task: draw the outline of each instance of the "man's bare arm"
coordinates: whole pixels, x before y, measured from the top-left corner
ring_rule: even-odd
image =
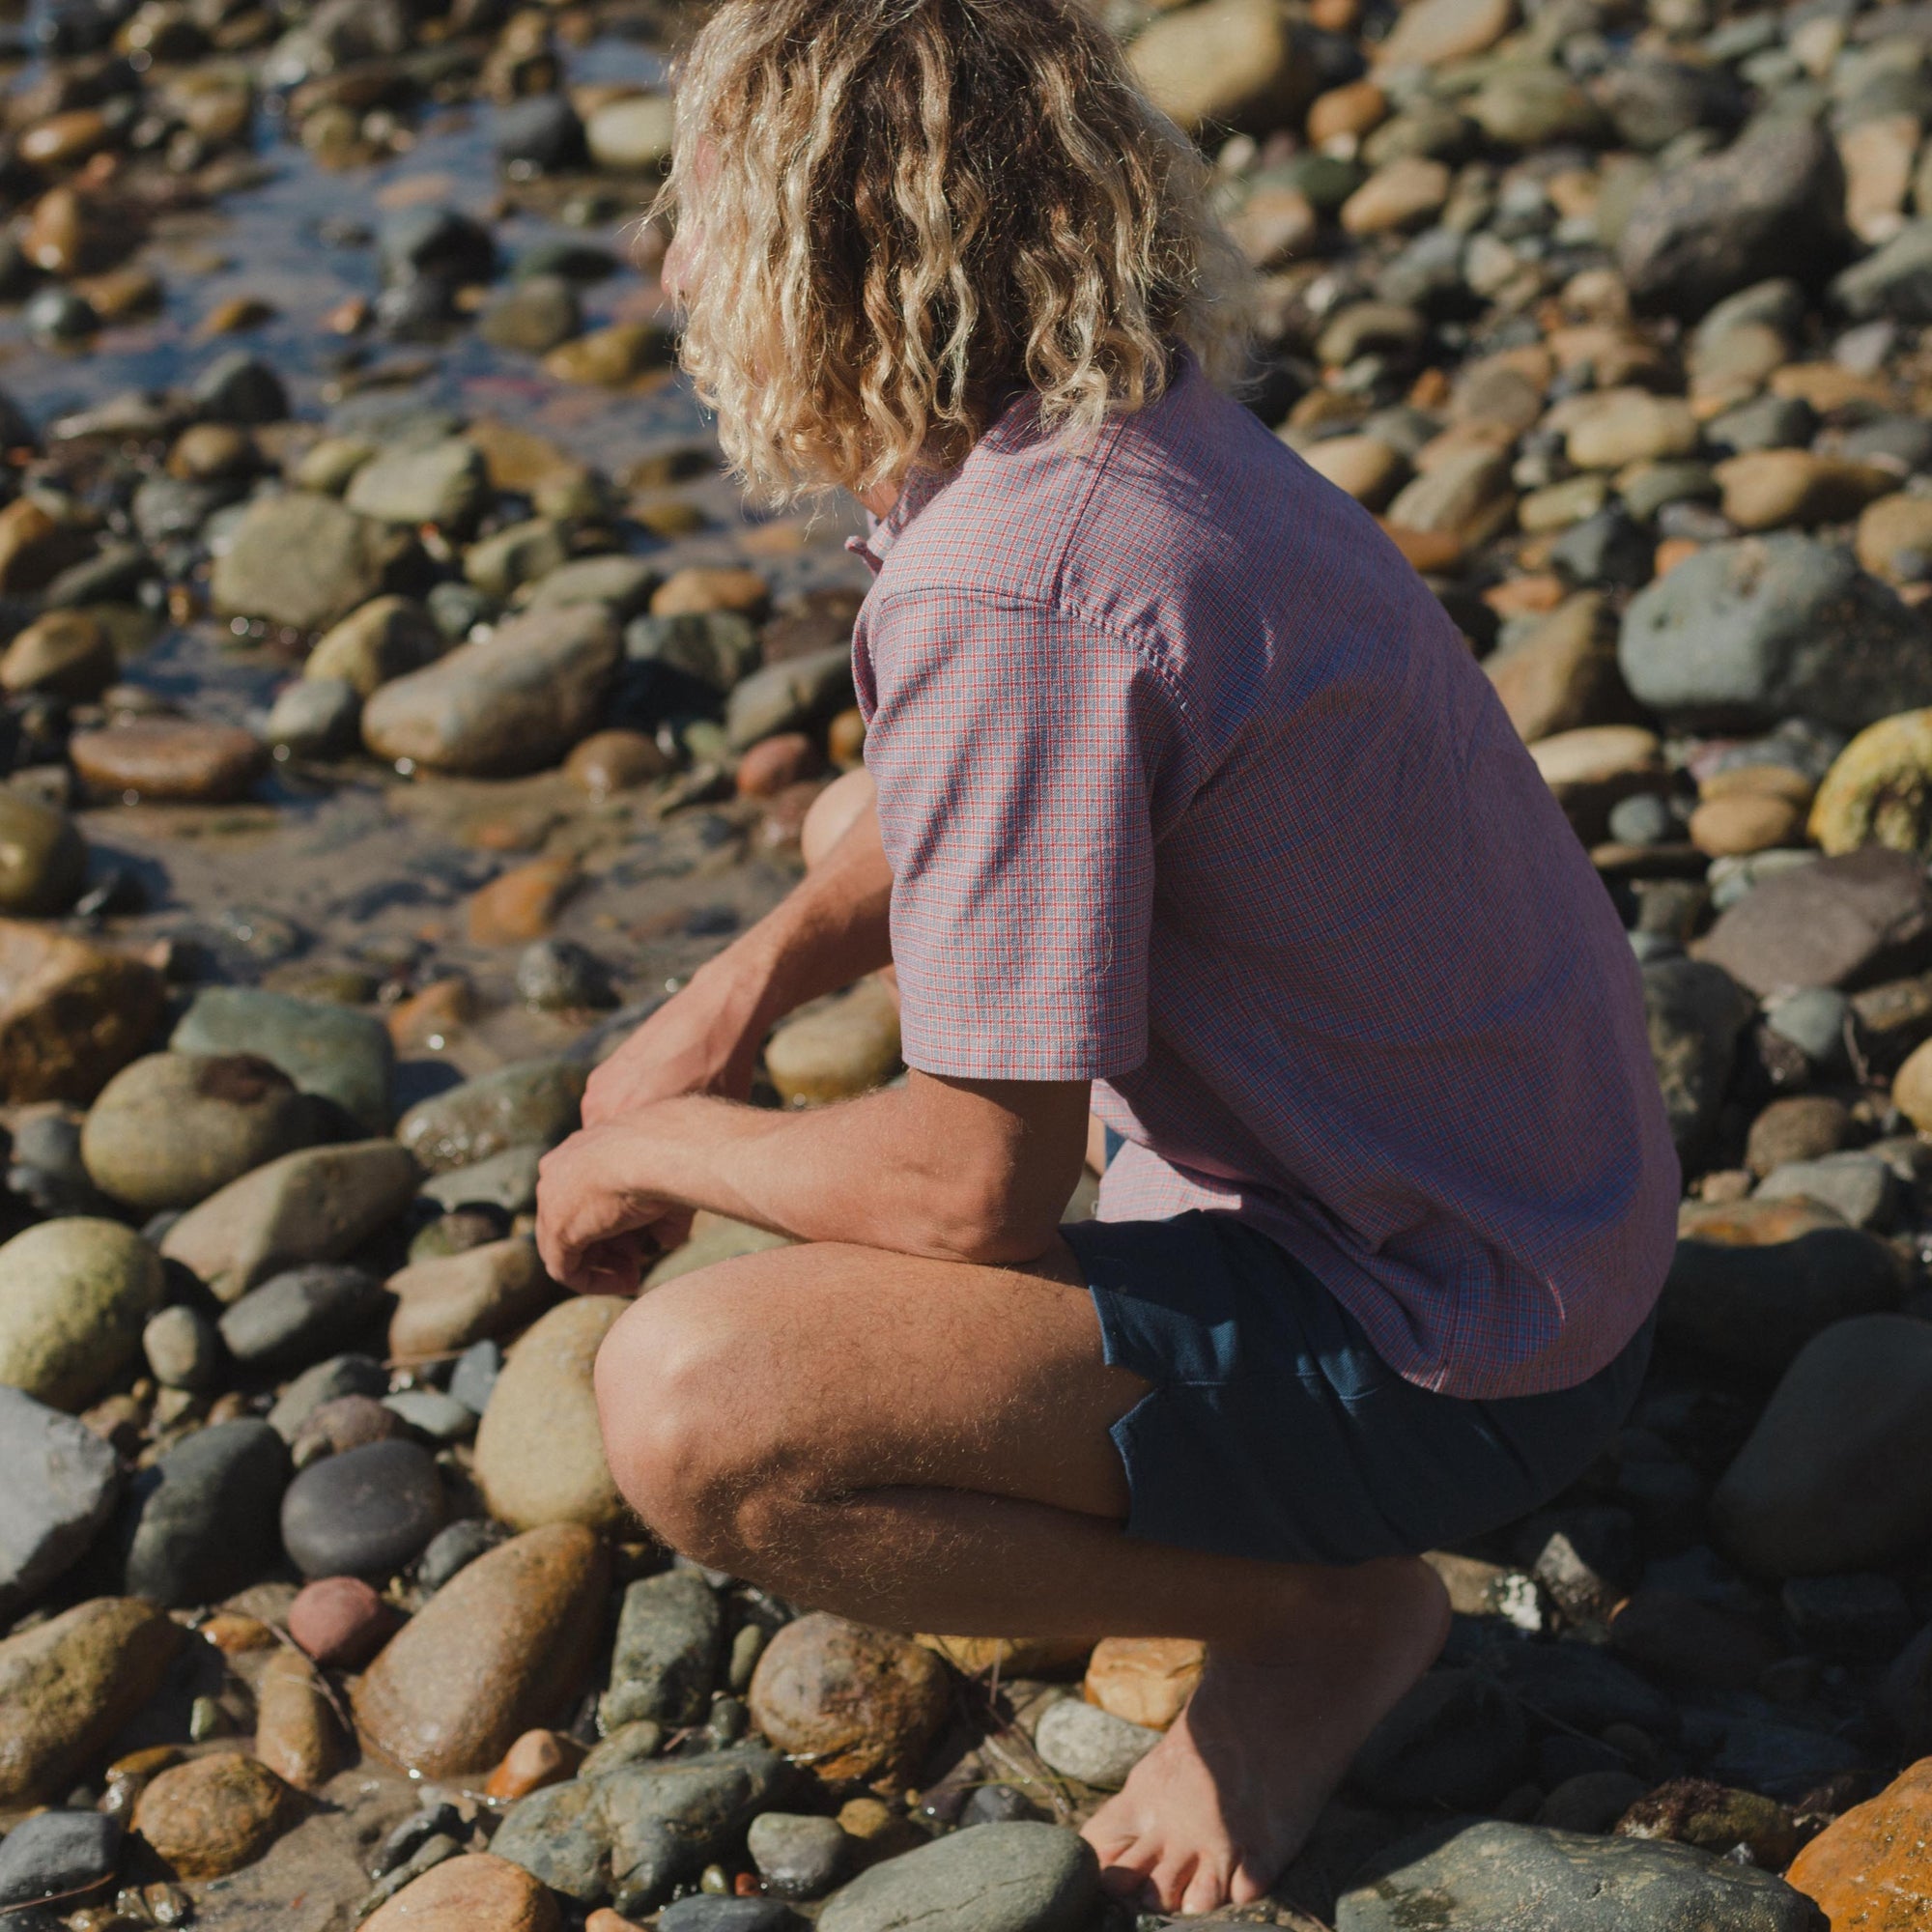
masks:
[[[539,1199],[539,1243],[554,1277],[580,1289],[636,1287],[637,1236],[682,1208],[704,1208],[806,1240],[839,1241],[940,1259],[1009,1264],[1035,1260],[1049,1249],[1082,1163],[1089,1103],[1088,1082],[951,1081],[914,1072],[906,1085],[818,1110],[779,1114],[702,1095],[665,1101],[575,1136],[544,1160]]]

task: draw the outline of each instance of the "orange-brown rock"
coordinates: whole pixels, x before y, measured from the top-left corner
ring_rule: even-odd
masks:
[[[770,590],[762,575],[740,568],[693,566],[674,571],[652,596],[651,612],[658,616],[730,611],[757,617],[769,608]]]
[[[341,1764],[343,1752],[341,1729],[333,1708],[308,1661],[297,1652],[282,1649],[269,1662],[257,1684],[256,1758],[294,1788],[306,1791],[318,1790]]]
[[[185,1879],[219,1878],[256,1861],[294,1819],[297,1805],[289,1785],[258,1759],[230,1750],[195,1758],[156,1776],[142,1792],[133,1812],[133,1826],[171,1875]]]
[[[1920,1759],[1872,1800],[1842,1814],[1802,1852],[1786,1873],[1787,1883],[1815,1901],[1827,1916],[1833,1932],[1922,1932],[1932,1908],[1932,1758]]]
[[[880,1789],[899,1789],[912,1781],[952,1703],[949,1673],[936,1655],[908,1638],[816,1612],[782,1628],[768,1644],[754,1671],[749,1700],[755,1722],[777,1748],[803,1760],[826,1785],[868,1784]]]
[[[639,786],[666,774],[671,765],[653,738],[639,731],[614,728],[593,734],[576,747],[564,763],[564,773],[595,799]]]
[[[62,570],[92,554],[95,542],[90,532],[55,518],[30,497],[20,496],[0,509],[0,592],[16,593],[40,590]]]
[[[1765,793],[1741,792],[1702,802],[1691,815],[1689,827],[1690,841],[1709,857],[1740,856],[1801,842],[1805,814],[1802,805]]]
[[[480,890],[469,901],[468,920],[469,938],[478,945],[493,946],[526,943],[548,935],[565,900],[581,881],[576,865],[565,859],[540,859],[509,870]]]
[[[546,1786],[571,1778],[584,1754],[583,1747],[567,1735],[547,1728],[526,1732],[513,1745],[488,1779],[485,1795],[496,1800],[516,1800]]]
[[[490,1854],[469,1854],[443,1861],[398,1892],[362,1924],[362,1932],[557,1932],[561,1921],[554,1898],[544,1884],[522,1867]]]
[[[149,1046],[163,1015],[166,1000],[164,981],[153,967],[73,937],[22,922],[0,921],[0,1095],[13,1102],[57,1100],[90,1103],[110,1077]]]
[[[1107,1638],[1094,1649],[1083,1686],[1087,1699],[1115,1716],[1150,1728],[1166,1729],[1178,1717],[1200,1679],[1207,1654],[1203,1642],[1181,1638]]]
[[[85,782],[100,791],[157,801],[215,803],[243,798],[266,770],[270,756],[268,745],[241,726],[176,719],[141,718],[101,730],[76,733],[70,743],[71,757]]]
[[[1084,1664],[1093,1648],[1091,1640],[1078,1638],[967,1637],[922,1634],[916,1639],[968,1677],[997,1673],[1004,1678],[1047,1676]]]
[[[407,1050],[422,1046],[465,1026],[475,1016],[477,1006],[474,986],[466,976],[454,975],[436,980],[390,1010],[386,1023],[392,1040],[399,1049]]]
[[[359,1729],[381,1755],[427,1776],[487,1776],[522,1733],[561,1718],[584,1679],[601,1639],[608,1565],[602,1538],[577,1523],[553,1523],[524,1534],[476,1559],[442,1587],[384,1649],[356,1686],[353,1707]]]

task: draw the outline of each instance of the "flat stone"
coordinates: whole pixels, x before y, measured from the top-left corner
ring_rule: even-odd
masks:
[[[460,1351],[480,1340],[509,1333],[536,1318],[558,1293],[542,1266],[532,1238],[516,1236],[448,1256],[414,1264],[390,1278],[386,1288],[396,1302],[389,1328],[390,1358],[403,1363],[426,1361]]]
[[[80,1145],[90,1179],[104,1193],[145,1213],[190,1207],[257,1167],[324,1137],[325,1122],[285,1074],[267,1062],[247,1055],[169,1052],[140,1058],[112,1078],[89,1113]]]
[[[1618,655],[1629,689],[1648,707],[1691,725],[1770,725],[1797,713],[1846,730],[1858,730],[1890,714],[1932,702],[1932,663],[1923,647],[1922,623],[1888,587],[1861,570],[1849,548],[1787,532],[1709,545],[1637,593],[1624,616]]]
[[[306,1264],[338,1261],[397,1217],[413,1196],[421,1173],[407,1150],[388,1140],[310,1149],[282,1157],[230,1184],[184,1215],[162,1239],[161,1254],[189,1267],[220,1301],[232,1302],[274,1274]]]
[[[355,1719],[372,1746],[392,1761],[430,1777],[487,1774],[520,1734],[558,1718],[581,1686],[598,1646],[608,1562],[597,1535],[575,1523],[554,1523],[523,1535],[475,1559],[442,1586],[384,1650],[355,1687]]]
[[[126,1549],[125,1577],[128,1593],[170,1607],[215,1602],[253,1581],[274,1561],[279,1546],[277,1518],[290,1470],[288,1446],[267,1422],[250,1418],[213,1425],[188,1435],[132,1481],[120,1533]]]
[[[96,1598],[0,1641],[0,1803],[15,1807],[49,1801],[104,1748],[121,1727],[158,1689],[188,1634],[154,1605],[133,1599]]]
[[[606,1736],[628,1723],[647,1719],[676,1727],[700,1723],[708,1709],[723,1638],[723,1615],[716,1594],[696,1571],[674,1569],[632,1583],[625,1593],[611,1667],[611,1686],[599,1702],[599,1725]]]
[[[149,965],[68,935],[17,921],[0,920],[0,1094],[12,1102],[65,1100],[82,1104],[92,1101],[110,1077],[149,1046],[165,1011],[166,992],[160,975]]]
[[[539,1166],[546,1149],[539,1145],[513,1147],[478,1162],[432,1176],[420,1189],[421,1198],[432,1202],[448,1213],[480,1206],[499,1208],[510,1215],[530,1211],[535,1208]]]
[[[373,1399],[387,1392],[388,1375],[381,1363],[370,1356],[351,1352],[335,1356],[302,1372],[288,1384],[267,1418],[286,1441],[293,1442],[322,1407],[334,1401],[353,1396]]]
[[[10,1480],[0,1488],[0,1620],[9,1621],[85,1554],[111,1514],[121,1482],[115,1452],[83,1424],[14,1387],[0,1386],[0,1466],[10,1471]]]
[[[493,1516],[520,1530],[567,1521],[603,1529],[619,1521],[626,1507],[606,1463],[593,1382],[594,1364],[604,1337],[628,1305],[617,1297],[591,1295],[567,1300],[539,1319],[509,1352],[478,1430],[474,1457],[474,1475]]]
[[[1159,1732],[1071,1696],[1054,1702],[1040,1718],[1034,1740],[1036,1749],[1050,1769],[1100,1790],[1120,1790],[1134,1767],[1159,1740]]]
[[[163,1277],[159,1257],[141,1237],[116,1222],[70,1215],[32,1227],[0,1247],[0,1381],[58,1409],[77,1410],[99,1394],[135,1354],[145,1323],[163,1301]]]
[[[1698,948],[1700,957],[1762,996],[1797,988],[1826,986],[1852,988],[1912,971],[1932,956],[1932,895],[1922,865],[1903,854],[1873,848],[1823,860],[1769,878],[1722,914]]]
[[[280,1069],[299,1090],[332,1101],[368,1133],[386,1133],[392,1118],[389,1094],[395,1050],[382,1020],[334,1002],[302,999],[250,987],[207,987],[198,993],[175,1030],[169,1044],[175,1052],[255,1055]]]
[[[1932,1326],[1904,1316],[1876,1313],[1842,1321],[1821,1332],[1798,1354],[1711,1498],[1711,1520],[1725,1549],[1748,1570],[1782,1577],[1878,1568],[1905,1554],[1932,1529]]]
[[[70,1894],[79,1894],[107,1881],[116,1870],[124,1829],[120,1820],[92,1810],[51,1810],[16,1823],[0,1845],[0,1910]]]
[[[601,606],[562,605],[511,619],[486,639],[459,646],[437,664],[383,686],[363,708],[364,744],[380,758],[410,761],[419,769],[473,776],[504,776],[545,768],[558,759],[593,726],[623,652],[618,629]]]
[[[824,1932],[1071,1932],[1096,1908],[1100,1896],[1097,1862],[1091,1849],[1074,1832],[1047,1824],[1021,1821],[983,1825],[944,1837],[864,1872],[828,1900],[818,1921]]]
[[[325,496],[294,492],[256,499],[245,512],[227,550],[215,558],[211,581],[212,597],[217,616],[259,616],[298,631],[322,631],[378,593],[387,548],[381,527]]]
[[[399,1891],[363,1923],[364,1932],[557,1932],[561,1922],[554,1898],[544,1886],[520,1867],[492,1854],[469,1854],[444,1860]]]
[[[311,1578],[352,1576],[383,1580],[411,1564],[443,1524],[447,1505],[434,1458],[412,1441],[395,1440],[373,1443],[324,1459],[298,1475],[281,1500],[280,1522],[282,1542],[301,1574]]]
[[[1343,1894],[1336,1906],[1336,1932],[1636,1932],[1694,1926],[1701,1932],[1824,1932],[1813,1906],[1776,1876],[1683,1846],[1620,1837],[1605,1838],[1491,1821],[1470,1826],[1438,1828],[1421,1840],[1411,1840],[1372,1861],[1367,1881]]]
[[[133,1826],[171,1875],[190,1880],[224,1877],[260,1858],[293,1819],[295,1807],[290,1788],[262,1763],[237,1751],[196,1758],[159,1774],[145,1787],[135,1804]]]
[[[158,802],[221,803],[247,797],[270,764],[268,744],[243,727],[185,720],[148,718],[74,734],[68,749],[74,767],[86,783],[102,792]]]
[[[1858,1151],[1847,1151],[1816,1159],[1789,1162],[1776,1170],[1760,1183],[1756,1198],[1768,1200],[1795,1199],[1815,1202],[1831,1208],[1855,1229],[1880,1228],[1890,1224],[1900,1186],[1892,1169],[1879,1155]]]
[[[931,1653],[905,1637],[816,1612],[785,1626],[767,1643],[754,1672],[748,1698],[756,1726],[781,1749],[805,1758],[819,1780],[834,1786],[855,1781],[900,1788],[914,1781],[927,1749],[952,1707],[951,1681],[944,1664]]]
[[[559,1059],[517,1063],[421,1102],[405,1114],[396,1128],[397,1138],[432,1175],[473,1166],[514,1147],[552,1147],[577,1129],[587,1072],[582,1065]]]
[[[487,498],[488,484],[481,451],[465,440],[453,438],[427,443],[411,442],[383,449],[355,470],[343,499],[348,510],[379,522],[412,526],[428,524],[464,529],[472,524]]]
[[[1205,1646],[1192,1638],[1105,1638],[1092,1650],[1082,1689],[1089,1703],[1135,1724],[1163,1731],[1179,1717],[1199,1681],[1205,1662]]]
[[[270,1278],[229,1307],[220,1318],[219,1332],[229,1353],[239,1362],[303,1369],[358,1337],[388,1309],[388,1296],[381,1280],[360,1269],[324,1263],[295,1268]]]

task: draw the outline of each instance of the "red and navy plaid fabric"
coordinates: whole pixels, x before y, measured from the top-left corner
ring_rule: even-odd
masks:
[[[1129,1141],[1105,1179],[1101,1214],[1117,1221],[1221,1209],[1258,1225],[1317,1272],[1406,1379],[1462,1397],[1495,1397],[1565,1388],[1608,1363],[1653,1306],[1672,1252],[1679,1176],[1646,1043],[1638,969],[1609,899],[1458,633],[1371,518],[1186,365],[1164,400],[1075,451],[1040,435],[1029,404],[1016,403],[952,475],[919,477],[865,551],[879,573],[855,633],[855,669],[895,888],[891,920],[908,1065],[941,1076],[1095,1081],[1095,1110]]]

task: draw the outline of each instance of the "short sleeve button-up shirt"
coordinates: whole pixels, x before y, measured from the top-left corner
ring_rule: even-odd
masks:
[[[1116,1221],[1215,1209],[1251,1221],[1314,1270],[1406,1378],[1455,1395],[1494,1398],[1574,1385],[1615,1356],[1653,1306],[1672,1251],[1679,1176],[1647,1047],[1638,969],[1609,899],[1459,634],[1373,521],[1184,361],[1164,397],[1079,448],[1041,434],[1028,401],[1014,403],[955,472],[919,475],[867,545],[877,575],[855,632],[855,669],[894,886],[892,924],[907,1064],[939,1076],[1095,1081],[1095,1110],[1130,1143],[1108,1170],[1099,1211]]]

